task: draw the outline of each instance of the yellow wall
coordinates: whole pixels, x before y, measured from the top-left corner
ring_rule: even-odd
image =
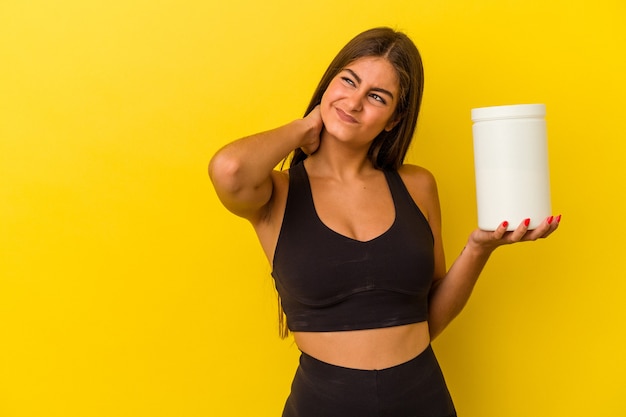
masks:
[[[485,0],[336,2],[176,0],[42,1],[3,0],[0,4],[0,417],[169,416],[278,416],[296,365],[297,351],[292,343],[276,337],[275,301],[269,269],[247,223],[228,214],[218,202],[206,176],[206,163],[219,146],[241,136],[298,118],[327,63],[350,37],[371,26],[389,25],[408,31],[423,52],[427,81],[422,118],[409,161],[427,166],[438,176],[443,206],[447,257],[452,262],[476,222],[469,110],[477,106],[537,102],[547,103],[554,213],[563,213],[562,229],[550,240],[500,249],[488,266],[467,309],[434,344],[460,413],[468,417],[567,416],[626,416],[625,274],[623,268],[625,225],[624,178],[626,87],[626,8],[622,0]]]

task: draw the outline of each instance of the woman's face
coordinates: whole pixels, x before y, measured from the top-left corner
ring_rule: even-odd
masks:
[[[368,145],[383,130],[391,130],[398,122],[394,117],[395,110],[399,99],[399,83],[397,74],[393,66],[385,58],[377,57],[365,57],[357,60],[347,66],[335,76],[322,97],[320,109],[326,132],[340,141],[353,143],[357,145]]]

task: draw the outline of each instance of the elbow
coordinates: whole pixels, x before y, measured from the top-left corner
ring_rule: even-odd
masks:
[[[218,152],[209,162],[208,171],[209,176],[216,189],[232,194],[236,193],[241,187],[241,182],[240,180],[242,168],[242,163],[237,158],[227,155],[222,152]]]

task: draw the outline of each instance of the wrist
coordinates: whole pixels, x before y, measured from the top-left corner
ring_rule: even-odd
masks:
[[[319,145],[321,129],[322,129],[321,120],[319,121],[310,117],[307,117],[295,120],[291,123],[295,130],[293,137],[297,140],[297,146],[294,148],[301,148],[305,153],[309,155],[316,151]]]
[[[489,258],[492,252],[496,249],[491,247],[486,247],[483,245],[474,242],[470,239],[466,244],[463,251],[476,258]]]
[[[297,119],[296,122],[300,124],[300,130],[302,137],[306,139],[319,133],[319,127],[315,120],[308,117]]]

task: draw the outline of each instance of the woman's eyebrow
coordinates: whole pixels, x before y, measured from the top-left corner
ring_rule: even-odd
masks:
[[[376,87],[375,87],[370,90],[378,92],[388,95],[391,99],[395,99],[394,98],[393,94],[389,91],[385,89]],[[350,68],[346,68],[345,71],[349,72],[355,79],[359,84],[362,82],[361,78],[352,70]]]

